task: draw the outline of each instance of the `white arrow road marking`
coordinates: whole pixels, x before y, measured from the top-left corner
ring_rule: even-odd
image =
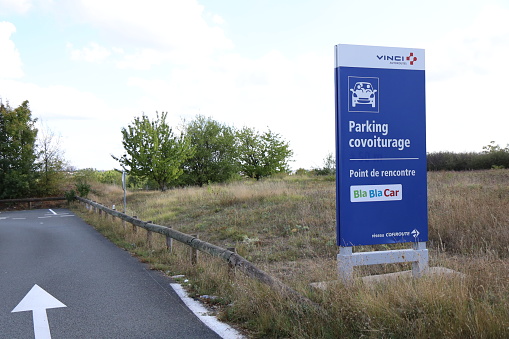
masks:
[[[54,215],[56,215],[58,214],[51,209],[48,210]]]
[[[35,284],[27,294],[11,312],[12,313],[16,312],[33,311],[34,337],[36,339],[51,339],[51,337],[46,309],[55,308],[68,307],[62,303],[36,284]]]

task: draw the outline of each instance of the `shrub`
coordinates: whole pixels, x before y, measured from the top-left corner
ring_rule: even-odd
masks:
[[[68,191],[67,190],[64,194],[64,196],[68,203],[69,203],[73,202],[76,198],[76,191],[72,190]]]
[[[77,191],[80,197],[87,198],[91,190],[91,185],[86,182],[87,181],[82,180],[78,180],[78,181],[75,185]]]

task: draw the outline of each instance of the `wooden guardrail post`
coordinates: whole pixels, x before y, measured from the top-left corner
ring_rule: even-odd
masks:
[[[147,230],[147,244],[148,248],[152,248],[152,235],[153,233],[151,231]]]
[[[235,266],[230,262],[228,262],[228,276],[230,280],[233,280],[235,277]],[[229,247],[226,249],[236,254],[237,252],[235,247]]]
[[[173,238],[168,235],[166,235],[166,244],[167,250],[171,253],[172,253],[173,247]],[[169,228],[172,228],[170,225]]]
[[[137,233],[137,228],[135,224],[132,224],[132,229],[134,233]],[[137,216],[133,216],[134,219],[137,219]]]
[[[152,248],[152,232],[150,230],[146,230],[147,234],[147,244],[148,248]],[[152,221],[148,221],[147,223],[152,223]]]
[[[196,248],[192,247],[190,247],[190,253],[191,263],[193,266],[197,264],[198,258],[198,252]],[[196,234],[191,234],[191,236],[197,239],[198,239],[198,235]]]

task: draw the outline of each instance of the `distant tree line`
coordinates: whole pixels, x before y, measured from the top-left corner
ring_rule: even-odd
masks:
[[[239,130],[201,115],[183,125],[179,134],[166,122],[167,113],[157,114],[155,119],[151,120],[145,115],[135,118],[131,124],[121,130],[124,150],[124,154],[120,156],[111,155],[129,175],[129,182],[136,187],[142,183],[150,187],[164,190],[171,187],[195,185],[201,186],[205,184],[226,182],[243,176],[258,180],[279,173],[289,173],[289,160],[293,154],[288,144],[280,135],[269,130],[262,133],[252,128],[245,127]]]
[[[34,119],[27,100],[16,108],[12,108],[7,101],[5,105],[0,99],[0,199],[5,199],[44,196],[49,196],[60,193],[60,178],[64,175],[63,171],[66,164],[58,147],[58,143],[51,132],[45,131],[38,137],[38,130],[35,126],[38,119]]]
[[[336,160],[335,156],[331,153],[328,153],[323,161],[323,166],[321,167],[315,168],[309,173],[311,174],[319,176],[335,176],[336,172]]]
[[[449,152],[435,152],[427,154],[427,171],[460,171],[471,170],[494,169],[509,168],[509,144],[504,149],[493,141],[483,147],[483,152],[465,152],[461,153]],[[318,175],[319,176],[331,176],[335,175],[336,169],[336,163],[335,156],[330,152],[324,160],[323,166],[309,171],[300,168],[297,173]]]
[[[466,152],[462,153],[446,152],[439,152],[429,153],[427,156],[427,168],[429,171],[450,170],[454,171],[475,170],[499,168],[509,168],[509,145],[503,148],[496,144],[493,140],[489,145],[483,147],[483,152]]]

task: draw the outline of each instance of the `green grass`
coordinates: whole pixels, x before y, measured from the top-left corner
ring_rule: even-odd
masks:
[[[244,257],[320,305],[320,310],[298,303],[239,273],[232,273],[224,262],[202,254],[196,267],[189,264],[189,248],[176,242],[172,254],[165,251],[165,238],[154,234],[152,247],[146,247],[146,233],[143,229],[134,233],[131,228],[84,213],[88,221],[110,237],[119,245],[139,256],[144,261],[169,275],[185,274],[189,282],[184,285],[197,296],[205,294],[218,296],[212,304],[221,318],[242,328],[251,337],[288,338],[509,338],[509,198],[509,170],[490,170],[474,172],[429,172],[429,243],[431,265],[447,267],[462,272],[463,276],[430,277],[367,285],[357,281],[352,287],[334,283],[325,291],[310,288],[310,282],[337,280],[335,233],[335,182],[328,180],[305,177],[291,177],[255,182],[250,181],[196,188],[177,189],[164,192],[135,192],[128,195],[128,214],[168,226],[189,234],[199,234],[200,238],[222,247],[234,247]],[[391,272],[410,269],[410,264],[356,267],[357,276]],[[121,206],[121,192],[103,188],[94,199],[105,204]],[[356,249],[364,251],[380,249],[410,247],[406,244],[364,247]]]

